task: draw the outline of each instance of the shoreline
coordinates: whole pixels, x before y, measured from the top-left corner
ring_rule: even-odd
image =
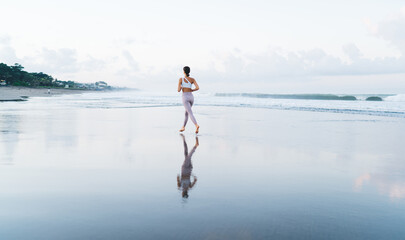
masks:
[[[57,95],[72,94],[79,94],[87,92],[95,92],[97,91],[91,90],[74,89],[54,88],[50,88],[50,92],[48,95],[48,88],[33,88],[27,87],[7,86],[2,86],[0,89],[0,102],[21,101],[26,101],[32,97],[49,97]]]

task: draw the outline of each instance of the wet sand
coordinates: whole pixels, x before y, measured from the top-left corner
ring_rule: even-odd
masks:
[[[65,94],[77,94],[85,92],[88,92],[88,90],[84,90],[62,89],[51,89],[50,94],[48,94],[48,89],[46,88],[29,88],[25,87],[5,86],[1,86],[0,89],[0,102],[7,101],[22,101],[28,99],[26,98],[35,97],[44,97]]]
[[[47,109],[34,104],[27,110],[14,111],[11,104],[3,108],[0,115],[0,203],[2,207],[0,222],[0,236],[9,239],[402,239],[405,235],[403,224],[405,220],[405,150],[403,146],[405,119],[372,116],[243,108],[194,106],[195,115],[201,126],[198,143],[192,125],[187,128],[183,138],[178,132],[183,120],[183,107],[170,107],[106,109],[74,108]],[[194,182],[193,186],[187,189],[187,199],[182,192],[187,185]],[[195,146],[190,165],[187,158]]]

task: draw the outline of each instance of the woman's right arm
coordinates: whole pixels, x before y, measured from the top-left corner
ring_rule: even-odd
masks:
[[[194,78],[194,82],[193,82],[195,86],[194,90],[193,88],[192,91],[198,91],[199,89],[199,85],[198,85],[196,80]]]
[[[180,92],[182,88],[181,85],[182,81],[180,77],[178,84],[178,92]]]

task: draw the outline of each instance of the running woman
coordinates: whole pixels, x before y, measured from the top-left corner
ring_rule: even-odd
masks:
[[[192,92],[199,90],[199,87],[196,80],[194,78],[190,77],[190,67],[186,66],[183,68],[184,74],[184,78],[180,78],[178,84],[178,92],[182,91],[183,92],[182,97],[182,101],[185,108],[185,119],[182,128],[178,131],[182,132],[184,131],[189,117],[196,127],[196,129],[195,133],[199,133],[199,127],[200,127],[197,123],[192,111],[192,106],[194,102],[194,98]],[[193,83],[195,87],[193,90],[192,87]]]

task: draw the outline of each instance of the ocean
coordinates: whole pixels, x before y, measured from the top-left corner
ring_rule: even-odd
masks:
[[[252,93],[198,93],[194,93],[196,106],[215,106],[249,108],[257,108],[306,111],[319,112],[326,112],[380,116],[405,118],[405,94],[359,94],[355,95],[345,94],[274,94]],[[17,104],[11,105],[17,108],[41,108],[41,102],[47,102],[46,108],[58,107],[75,108],[131,108],[162,107],[181,106],[181,93],[161,93],[142,91],[113,91],[111,92],[95,92],[76,95],[65,95],[52,97],[52,101],[47,97],[41,97],[30,99],[25,105]],[[369,101],[368,98],[373,98],[379,101]]]

